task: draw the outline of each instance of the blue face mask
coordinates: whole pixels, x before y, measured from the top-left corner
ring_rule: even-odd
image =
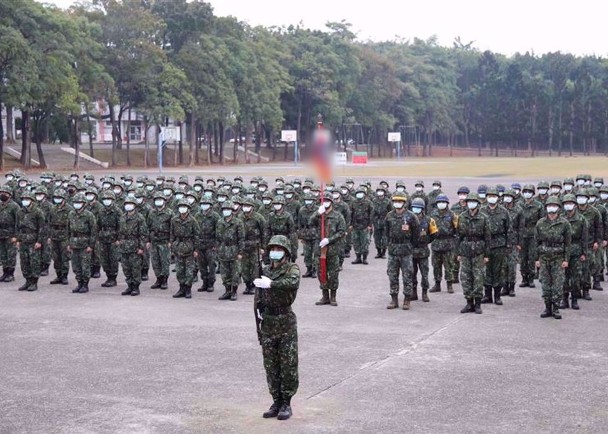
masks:
[[[278,261],[282,260],[285,254],[285,252],[283,251],[270,251],[269,254],[269,258],[274,261]]]
[[[414,207],[416,208],[412,208],[413,213],[416,214],[420,214],[422,212],[422,208],[420,208]]]

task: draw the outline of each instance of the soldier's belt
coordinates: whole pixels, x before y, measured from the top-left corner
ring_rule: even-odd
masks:
[[[464,241],[472,242],[483,241],[484,239],[483,237],[479,236],[466,236],[465,238],[464,236]]]
[[[292,310],[291,306],[286,306],[288,307],[275,307],[271,308],[266,306],[263,310],[265,315],[276,316],[280,315],[284,315],[292,312]]]
[[[543,240],[542,245],[545,247],[555,248],[559,248],[563,249],[564,247],[564,243],[560,242],[544,242]]]

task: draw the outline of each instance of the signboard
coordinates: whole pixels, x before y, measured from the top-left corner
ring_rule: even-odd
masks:
[[[286,142],[296,142],[297,140],[297,130],[282,130],[281,133],[281,141]]]
[[[161,127],[161,131],[160,135],[161,141],[168,142],[176,142],[180,141],[181,137],[181,129],[175,126],[169,126],[167,127]]]
[[[399,132],[389,132],[388,135],[388,142],[400,142],[401,140],[401,133]]]
[[[368,163],[368,153],[366,152],[353,152],[352,155],[352,163],[355,164],[362,164],[364,165]]]
[[[346,165],[347,163],[347,153],[345,152],[336,152],[334,156],[334,164],[337,165]]]

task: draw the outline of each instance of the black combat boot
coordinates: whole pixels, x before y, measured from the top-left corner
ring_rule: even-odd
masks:
[[[214,292],[214,285],[215,281],[213,280],[209,280],[207,284],[206,289],[207,292]]]
[[[564,292],[562,298],[561,302],[559,306],[560,309],[567,309],[571,306],[569,306],[568,292]]]
[[[68,280],[67,275],[63,275],[65,276],[62,276],[62,279],[61,284],[64,285],[68,285]]]
[[[500,296],[508,296],[509,294],[510,283],[506,283],[502,288],[500,294]]]
[[[368,265],[369,264],[367,260],[367,256],[369,255],[365,254],[362,257],[362,262],[360,262],[364,265]]]
[[[142,270],[141,280],[144,281],[148,281],[149,279],[148,275],[149,271],[148,269],[143,269],[145,270]]]
[[[528,287],[530,288],[534,288],[536,287],[534,281],[535,280],[534,276],[531,276],[528,281]]]
[[[273,418],[277,417],[281,408],[282,404],[283,403],[279,400],[274,400],[273,404],[270,407],[267,411],[263,413],[263,418]]]
[[[404,295],[404,298],[402,306],[402,310],[410,310],[410,297],[409,297],[406,295]]]
[[[108,275],[107,278],[106,282],[102,283],[101,286],[104,287],[113,287],[117,286],[116,277],[117,276],[112,276]]]
[[[592,299],[591,295],[590,297],[589,289],[583,289],[583,297],[582,297],[584,300],[591,301]]]
[[[452,282],[447,282],[447,293],[452,294],[454,293],[453,284]]]
[[[314,278],[317,278],[317,270],[313,267],[312,272],[312,276],[310,277]]]
[[[482,314],[481,303],[481,298],[475,298],[474,305],[474,312],[477,314]]]
[[[12,282],[15,280],[14,275],[14,273],[15,269],[11,267],[7,269],[7,275],[4,280],[4,282]]]
[[[30,284],[27,289],[27,291],[32,292],[36,291],[38,288],[37,286],[38,278],[34,278],[30,279]]]
[[[187,299],[191,299],[192,297],[191,289],[191,285],[185,285],[185,298]]]
[[[79,293],[82,286],[82,283],[79,281],[77,281],[77,287],[72,290],[72,293]]]
[[[516,296],[515,289],[515,284],[514,282],[509,284],[509,297],[514,297]]]
[[[54,285],[55,284],[61,284],[62,282],[62,277],[58,275],[56,278],[50,281],[50,284]]]
[[[168,276],[162,276],[162,279],[160,283],[160,289],[163,290],[167,290],[168,288]]]
[[[330,293],[330,305],[336,307],[334,306],[338,306],[338,304],[336,300],[336,295],[337,291],[335,290],[331,290]]]
[[[285,420],[289,419],[292,415],[292,410],[290,404],[290,398],[288,398],[283,401],[278,414],[277,417],[278,420]]]
[[[232,301],[236,301],[238,297],[237,294],[238,289],[238,285],[233,285],[231,291],[230,296],[230,300]]]
[[[382,258],[381,249],[376,249],[377,251],[377,255],[376,253],[375,259],[379,259]]]
[[[354,264],[362,264],[361,255],[362,254],[356,254],[356,259],[350,263]]]
[[[603,291],[603,289],[600,283],[599,278],[598,276],[594,276],[593,279],[593,284],[592,289],[595,290],[599,291]]]
[[[387,309],[394,309],[398,308],[398,294],[391,294],[391,301],[388,306],[387,304]]]
[[[578,303],[577,298],[578,300],[578,295],[577,291],[572,291],[571,294],[571,305],[573,310],[578,310],[580,309]]]
[[[428,289],[424,288],[422,290],[422,301],[425,302],[430,302],[430,300],[428,296]]]
[[[307,267],[306,273],[302,275],[302,278],[311,278],[313,274],[312,267]]]
[[[417,285],[418,284],[414,285],[413,284],[412,293],[410,297],[410,301],[418,301],[418,292]]]
[[[250,282],[245,284],[246,286],[245,290],[243,292],[244,295],[251,295],[255,293],[254,287],[253,283]]]
[[[155,281],[151,286],[150,288],[153,289],[160,289],[161,285],[161,283],[162,277],[160,276],[158,277],[157,277]]]
[[[468,313],[475,312],[475,309],[474,304],[472,299],[467,299],[467,303],[466,305],[460,312],[464,314],[464,313]]]
[[[501,287],[495,287],[494,290],[494,304],[499,305],[503,305],[503,303],[501,299]]]
[[[139,284],[137,284],[132,286],[132,291],[130,295],[132,296],[136,296],[140,295],[140,293]]]
[[[88,280],[87,282],[83,282],[79,291],[80,294],[88,293],[89,291],[88,284]]]
[[[183,284],[180,284],[179,290],[171,297],[176,298],[184,298],[185,296],[185,288]]]
[[[229,285],[225,285],[225,292],[217,299],[222,300],[229,300],[231,296],[231,288]]]
[[[351,255],[350,252],[351,249],[349,248],[344,250],[344,258],[350,258]]]
[[[545,310],[541,313],[540,317],[543,318],[549,318],[553,316],[552,309],[552,302],[545,299]]]
[[[98,266],[94,266],[93,268],[92,266],[91,277],[92,278],[100,278],[100,267]]]
[[[382,254],[381,258],[384,259],[386,258],[386,253],[387,249],[385,248],[383,249],[382,250]]]
[[[30,284],[30,279],[26,279],[25,283],[17,289],[19,290],[17,291],[26,291],[28,287]]]
[[[316,302],[315,301],[315,305],[326,305],[330,304],[329,295],[329,291],[327,290],[322,290],[322,298]]]
[[[433,287],[430,290],[431,293],[441,292],[441,282],[439,281],[435,281],[435,283]]]
[[[126,284],[128,285],[126,289],[120,293],[122,294],[120,295],[126,296],[131,295],[132,291],[133,293],[133,288],[131,284]]]
[[[4,282],[7,276],[7,268],[4,268],[3,271],[3,273],[1,277],[0,278],[0,282]]]
[[[522,281],[519,285],[520,288],[529,287],[529,277],[527,276],[522,276]]]
[[[40,273],[40,276],[45,277],[49,275],[49,267],[47,266],[43,268]]]
[[[484,285],[484,296],[481,300],[481,303],[484,304],[490,304],[493,302],[492,293],[492,287],[490,286]]]
[[[553,318],[556,319],[562,319],[562,316],[559,310],[557,303],[553,303]]]

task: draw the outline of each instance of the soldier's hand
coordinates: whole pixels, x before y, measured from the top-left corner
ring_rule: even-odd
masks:
[[[353,226],[352,225],[348,227],[348,231],[351,232],[353,231]]]
[[[318,214],[321,215],[325,213],[326,212],[326,208],[322,205],[318,208]]]
[[[602,243],[602,245],[603,247],[607,247],[608,245],[608,240],[604,240]]]
[[[581,262],[585,262],[586,261],[586,257],[585,255],[581,255],[580,258]]]
[[[568,261],[563,261],[562,264],[562,268],[568,268],[569,264],[568,265]]]
[[[144,252],[144,250],[142,249],[138,249],[137,252],[138,255],[143,256]]]
[[[264,255],[265,251],[264,249],[260,249],[260,255]]]
[[[241,260],[242,259],[242,255],[238,254],[240,255],[237,255],[237,260]]]
[[[462,262],[462,257],[461,256],[457,256],[456,260],[459,262]]]
[[[538,268],[540,268],[540,261],[536,261],[535,263],[535,267]]]
[[[598,243],[596,241],[593,245],[593,250],[596,251],[597,251],[597,250],[599,247]]]
[[[120,241],[118,240],[116,241],[115,242],[114,244],[117,246],[120,245]]]
[[[519,252],[520,251],[522,250],[522,246],[521,245],[517,245],[516,248]]]
[[[41,243],[37,242],[36,244],[35,242],[34,249],[37,250],[41,249],[42,245]]]
[[[15,237],[11,238],[10,242],[11,240],[11,244],[12,242],[13,244],[17,243],[17,239],[18,238]]]
[[[91,253],[93,249],[91,247],[87,247],[85,251],[88,253]]]
[[[151,245],[151,243],[149,242],[146,243],[146,248],[149,249],[150,249]]]
[[[487,264],[489,262],[489,258],[485,257],[484,256],[483,262],[484,260],[484,264]]]
[[[70,252],[72,251],[71,245],[70,247],[68,244],[67,249],[67,251]]]
[[[195,258],[198,258],[198,252],[195,251],[193,254],[194,259]]]

